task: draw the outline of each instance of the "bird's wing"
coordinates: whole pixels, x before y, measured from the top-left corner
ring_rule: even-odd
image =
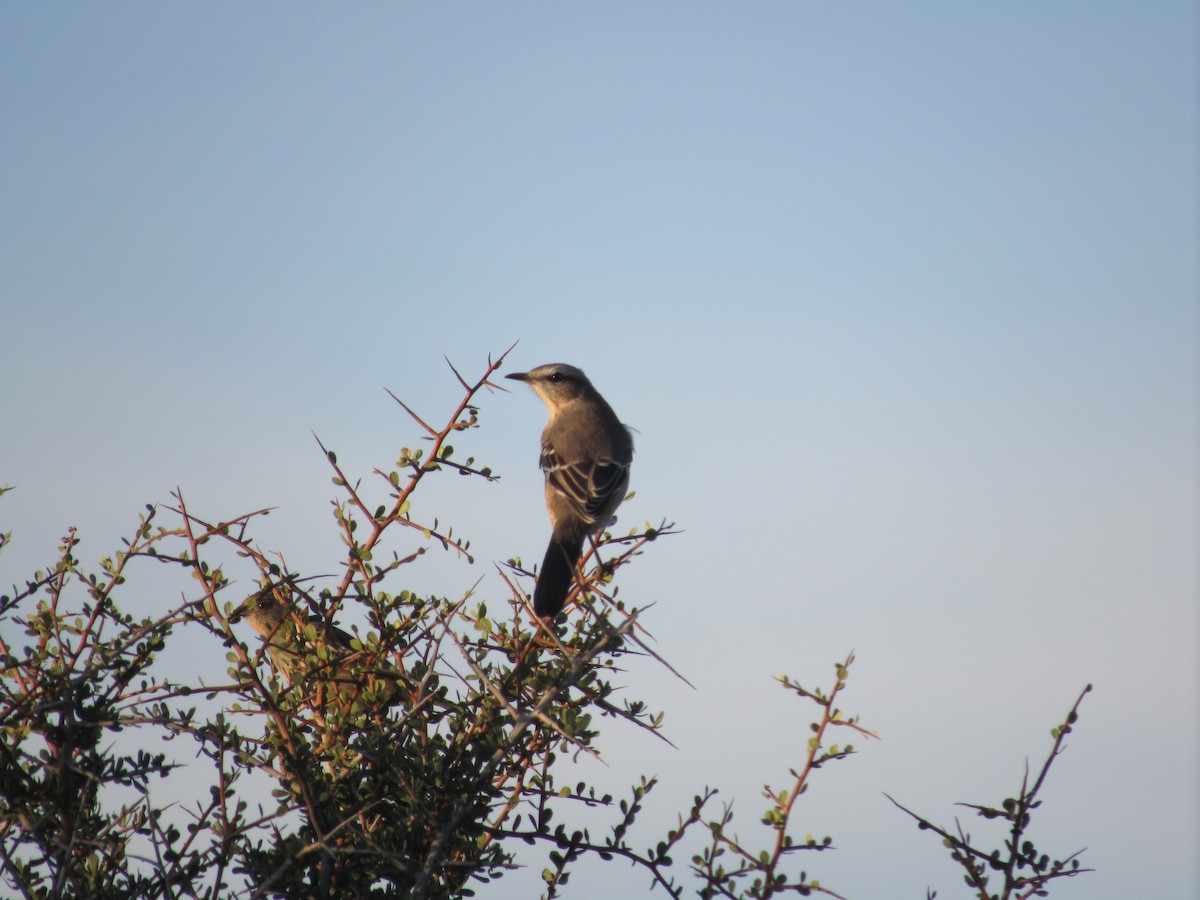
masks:
[[[628,482],[629,464],[610,459],[601,459],[593,463],[564,461],[552,446],[542,445],[541,465],[549,482],[556,491],[565,498],[579,517],[591,525],[606,524],[599,521],[601,517],[614,506],[614,498],[619,493],[623,493]]]
[[[327,623],[323,616],[315,615],[310,615],[306,621],[315,627],[318,638],[323,638],[326,645],[333,654],[341,656],[354,651],[350,642],[354,640],[354,636],[340,628]]]

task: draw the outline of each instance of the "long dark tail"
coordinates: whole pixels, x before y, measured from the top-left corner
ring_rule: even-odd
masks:
[[[582,551],[583,538],[563,538],[552,537],[546,552],[534,593],[534,606],[536,614],[541,617],[553,617],[562,610],[574,578],[575,567]]]

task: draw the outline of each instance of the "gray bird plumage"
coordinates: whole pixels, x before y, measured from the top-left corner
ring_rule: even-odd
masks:
[[[388,666],[365,669],[362,651],[353,648],[351,635],[316,616],[302,616],[296,608],[291,590],[283,585],[271,584],[249,597],[230,616],[231,623],[245,618],[263,639],[274,665],[290,684],[295,684],[299,675],[318,687],[326,680],[333,683],[336,691],[343,701],[357,704],[366,689],[382,682],[381,705],[390,705],[401,700],[396,670]],[[315,633],[315,641],[306,633],[308,625]]]
[[[552,534],[534,591],[534,609],[539,616],[551,617],[560,612],[569,593],[575,569],[587,537],[605,530],[628,491],[633,445],[631,434],[580,369],[566,364],[554,363],[506,376],[527,383],[546,404],[550,417],[542,433],[540,465],[545,475],[545,499],[552,527]]]

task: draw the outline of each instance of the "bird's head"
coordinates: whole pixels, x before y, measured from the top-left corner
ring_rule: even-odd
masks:
[[[290,609],[290,604],[281,600],[277,593],[277,585],[268,585],[248,598],[230,614],[229,621],[233,623],[245,618],[259,634],[269,637],[279,630]]]
[[[511,373],[505,377],[512,379],[522,381],[531,387],[552,411],[594,390],[583,371],[573,366],[562,363],[548,363],[523,373]]]

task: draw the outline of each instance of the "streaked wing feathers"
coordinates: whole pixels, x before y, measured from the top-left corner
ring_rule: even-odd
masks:
[[[578,516],[592,526],[602,526],[608,524],[599,520],[622,499],[628,480],[629,464],[603,458],[592,465],[578,462],[565,463],[552,447],[543,444],[541,456],[541,465],[547,479],[554,489],[566,499]]]

